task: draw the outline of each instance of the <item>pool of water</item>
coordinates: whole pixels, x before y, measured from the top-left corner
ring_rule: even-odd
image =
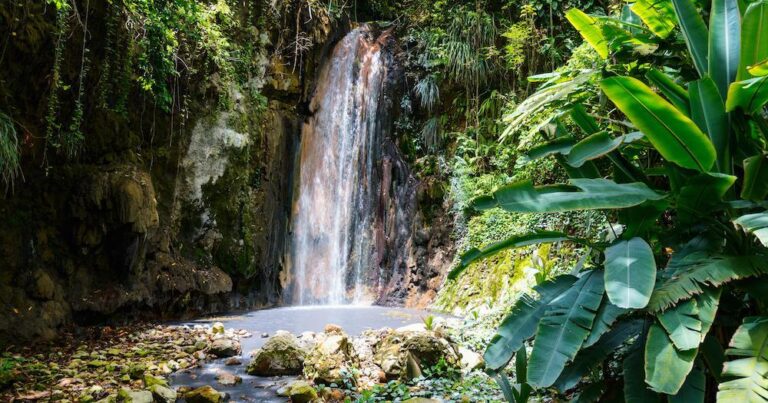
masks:
[[[227,328],[244,329],[251,333],[253,337],[240,339],[243,354],[239,358],[243,364],[235,366],[226,366],[223,359],[205,362],[201,367],[187,372],[181,372],[172,376],[172,382],[175,386],[185,385],[194,387],[206,385],[210,385],[219,391],[229,393],[233,402],[283,402],[287,400],[276,396],[275,390],[295,377],[257,377],[246,374],[245,370],[252,352],[262,346],[267,340],[262,334],[274,335],[278,330],[288,331],[297,336],[306,331],[321,332],[327,323],[335,324],[343,328],[345,332],[351,336],[360,335],[364,330],[388,327],[394,328],[421,323],[423,318],[433,313],[425,311],[401,308],[370,306],[303,306],[301,307],[286,307],[253,311],[247,313],[206,318],[184,323],[189,326],[211,324],[221,321]],[[243,378],[243,382],[239,385],[228,387],[218,384],[215,378],[220,371],[227,371]]]

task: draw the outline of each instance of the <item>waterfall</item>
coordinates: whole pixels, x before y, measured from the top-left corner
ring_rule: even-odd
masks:
[[[287,263],[289,277],[285,300],[296,305],[325,304],[372,303],[377,297],[378,289],[375,256],[375,221],[379,188],[378,170],[381,155],[382,127],[380,119],[387,114],[383,106],[383,90],[387,73],[386,59],[381,53],[386,34],[377,37],[366,25],[350,32],[335,47],[320,73],[317,86],[310,104],[310,116],[302,128],[297,189],[292,212],[290,242]]]

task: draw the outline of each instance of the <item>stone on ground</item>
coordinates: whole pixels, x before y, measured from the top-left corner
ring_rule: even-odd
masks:
[[[471,350],[464,347],[460,347],[459,352],[461,356],[461,366],[462,370],[466,373],[470,372],[474,370],[483,369],[485,365],[483,357],[479,354]]]
[[[126,389],[121,389],[118,395],[118,400],[127,403],[153,403],[153,396],[151,392],[147,391],[134,391]]]
[[[306,353],[298,344],[297,340],[293,335],[287,334],[278,334],[269,339],[261,349],[257,350],[247,368],[246,372],[251,375],[265,376],[288,375],[299,375],[302,371]]]
[[[174,403],[177,398],[177,393],[173,390],[167,387],[160,385],[154,385],[149,388],[156,402],[163,403]]]

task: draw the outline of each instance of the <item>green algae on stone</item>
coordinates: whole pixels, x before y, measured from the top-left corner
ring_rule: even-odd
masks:
[[[298,380],[293,382],[289,386],[288,394],[290,398],[292,403],[308,403],[318,398],[318,394],[312,385],[305,381]]]
[[[224,401],[224,396],[209,385],[207,385],[192,390],[184,394],[184,399],[189,403],[218,403]]]

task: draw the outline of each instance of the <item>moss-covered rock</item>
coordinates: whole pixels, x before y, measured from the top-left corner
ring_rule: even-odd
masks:
[[[184,399],[189,403],[218,403],[224,401],[224,395],[216,390],[210,386],[207,385],[202,387],[197,388],[184,394]]]
[[[247,368],[247,373],[251,375],[265,376],[286,375],[299,375],[302,371],[306,355],[306,353],[299,345],[297,340],[293,335],[287,334],[280,334],[270,338],[254,355]]]
[[[308,403],[318,398],[318,394],[312,385],[305,381],[294,381],[290,386],[288,392],[290,398],[292,403]]]
[[[340,383],[343,379],[342,370],[349,367],[354,364],[355,356],[353,347],[347,335],[340,331],[329,334],[319,335],[319,339],[307,356],[304,365],[304,375],[309,379],[313,380],[317,383]]]
[[[163,403],[174,403],[177,398],[177,393],[173,390],[165,386],[159,385],[155,385],[149,388],[156,402]]]
[[[382,340],[376,347],[374,362],[381,367],[388,379],[399,379],[408,380],[421,376],[424,370],[433,366],[442,360],[449,366],[455,368],[460,368],[460,358],[457,348],[447,340],[431,332],[394,332]]]
[[[118,395],[118,401],[128,403],[153,403],[153,396],[151,392],[147,391],[134,391],[127,389],[121,389]]]

